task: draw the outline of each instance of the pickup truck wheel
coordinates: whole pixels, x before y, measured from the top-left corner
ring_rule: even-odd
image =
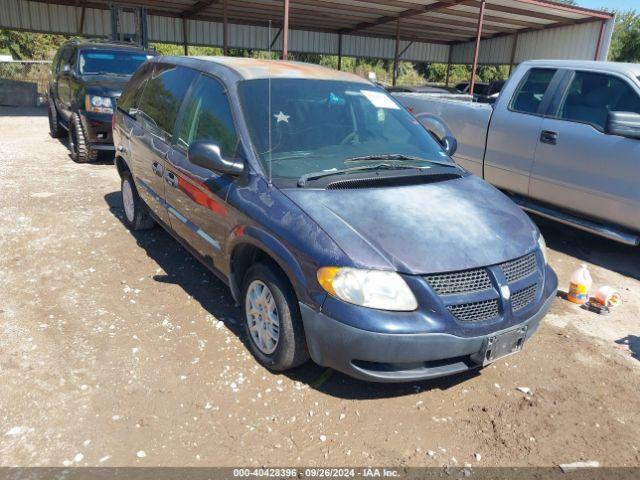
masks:
[[[54,101],[51,97],[49,100],[48,117],[50,129],[50,134],[52,138],[61,138],[64,134],[63,129],[59,122],[57,110],[54,103]]]
[[[273,371],[284,371],[305,363],[309,358],[297,298],[290,284],[279,270],[265,263],[258,263],[250,268],[245,277],[243,284],[243,311],[245,320],[244,325],[252,353],[261,364]]]
[[[145,230],[152,228],[156,223],[149,213],[146,204],[139,196],[131,174],[128,170],[123,173],[121,184],[121,192],[124,214],[124,221],[128,228],[134,231]]]
[[[72,159],[78,163],[88,163],[96,160],[98,152],[92,148],[87,141],[83,125],[78,114],[76,113],[71,116],[69,128],[69,145],[71,152]]]

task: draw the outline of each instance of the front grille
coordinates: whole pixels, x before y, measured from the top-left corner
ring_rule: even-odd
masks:
[[[512,309],[514,312],[522,309],[529,305],[535,298],[537,291],[537,284],[529,286],[512,294]]]
[[[458,320],[466,322],[479,322],[491,319],[497,316],[499,312],[499,304],[497,299],[493,299],[471,303],[455,305],[451,305],[447,307],[448,309]]]
[[[448,295],[471,292],[483,291],[491,288],[491,282],[486,269],[475,269],[459,272],[426,276],[426,280],[436,293],[440,295]]]
[[[510,283],[515,282],[535,273],[537,269],[536,258],[535,253],[533,252],[525,256],[499,265],[509,284]]]

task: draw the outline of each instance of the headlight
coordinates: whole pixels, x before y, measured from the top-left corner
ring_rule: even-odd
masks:
[[[542,234],[539,234],[538,241],[538,245],[543,255],[545,263],[545,265],[548,264],[548,260],[547,249],[546,243]]]
[[[85,101],[85,106],[87,111],[99,113],[113,113],[113,107],[111,98],[107,97],[98,96],[92,95],[87,95]]]
[[[320,284],[328,293],[346,302],[361,306],[382,310],[397,311],[412,311],[417,309],[417,302],[412,292],[401,276],[394,272],[374,270],[364,270],[345,267],[325,267],[318,270],[317,277]]]

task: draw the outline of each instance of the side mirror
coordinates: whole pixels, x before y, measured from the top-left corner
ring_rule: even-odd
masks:
[[[196,141],[191,143],[188,149],[188,158],[190,162],[194,164],[217,173],[233,175],[240,175],[244,170],[244,163],[223,159],[219,146],[209,141]]]
[[[610,112],[608,116],[605,131],[608,135],[615,135],[635,139],[640,139],[640,114],[628,112]]]
[[[66,64],[62,66],[62,74],[66,75],[70,74],[71,70],[71,69],[70,65]]]
[[[457,150],[458,146],[456,138],[452,136],[448,135],[439,140],[444,150],[449,156],[453,156]]]

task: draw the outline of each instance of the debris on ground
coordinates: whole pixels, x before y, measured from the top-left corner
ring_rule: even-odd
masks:
[[[580,461],[566,464],[560,464],[560,469],[565,473],[573,472],[579,469],[586,468],[595,468],[600,467],[600,463],[597,461]]]

